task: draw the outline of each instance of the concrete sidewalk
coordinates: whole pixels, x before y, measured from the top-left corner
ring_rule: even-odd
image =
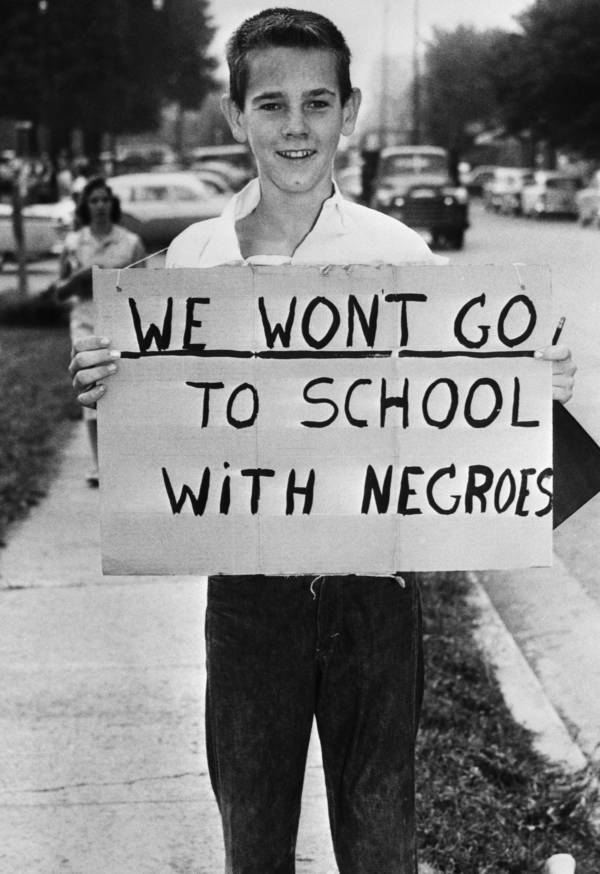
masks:
[[[47,498],[12,532],[7,548],[0,553],[0,660],[3,692],[0,702],[0,874],[198,874],[223,874],[221,827],[208,776],[204,747],[204,633],[205,578],[101,577],[98,529],[98,493],[83,482],[88,463],[84,430],[79,426],[65,450],[64,462]],[[336,869],[329,834],[324,785],[317,739],[313,737],[309,753],[298,847],[298,874],[334,874]]]
[[[4,689],[0,706],[0,791],[1,821],[0,874],[165,874],[221,874],[223,867],[220,824],[210,785],[204,751],[203,710],[204,678],[203,621],[206,580],[187,577],[101,577],[99,555],[98,494],[83,482],[88,463],[84,429],[78,426],[65,449],[63,464],[47,498],[11,534],[7,548],[1,552],[0,662]],[[574,742],[538,679],[496,611],[479,580],[475,578],[473,597],[480,615],[479,637],[498,672],[509,704],[520,718],[519,703],[529,702],[530,725],[543,752],[573,770],[584,765],[588,757]],[[298,847],[297,874],[334,874],[336,869],[331,846],[318,741],[313,737],[309,754]]]

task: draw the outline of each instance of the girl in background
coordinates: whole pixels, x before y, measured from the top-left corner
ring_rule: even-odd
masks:
[[[70,332],[72,344],[85,336],[95,334],[96,313],[92,295],[92,267],[111,268],[125,268],[145,258],[145,248],[139,236],[120,226],[121,211],[119,199],[113,193],[103,177],[97,176],[88,181],[81,192],[76,210],[76,229],[67,235],[60,259],[57,293],[60,299],[71,299]],[[86,421],[92,455],[93,465],[86,478],[89,486],[98,486],[97,422],[95,409],[84,408],[84,417]]]

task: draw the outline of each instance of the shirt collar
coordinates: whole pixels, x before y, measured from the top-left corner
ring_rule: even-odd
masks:
[[[260,180],[256,178],[252,180],[229,201],[222,212],[222,217],[233,224],[250,214],[257,206],[261,198]],[[333,194],[325,200],[311,234],[322,221],[332,222],[338,226],[334,229],[346,234],[349,230],[349,218],[347,212],[346,203],[335,180],[332,180],[333,186]]]
[[[105,246],[111,243],[118,241],[119,235],[117,225],[113,223],[110,233],[100,239],[97,238],[92,234],[90,225],[83,226],[82,231],[82,235],[86,243],[91,243],[97,246]]]
[[[260,202],[261,192],[259,179],[252,180],[227,202],[201,254],[206,263],[214,264],[229,263],[292,263],[294,258],[284,258],[280,256],[256,256],[245,261],[242,256],[235,228],[235,223],[251,213]],[[313,240],[321,229],[327,234],[345,234],[351,231],[352,221],[348,214],[346,202],[342,196],[336,183],[333,181],[333,194],[325,201],[315,224],[305,240],[301,243],[295,255],[301,250],[306,242]]]

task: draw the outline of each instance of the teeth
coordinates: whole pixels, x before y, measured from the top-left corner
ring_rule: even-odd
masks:
[[[287,150],[279,152],[279,154],[287,158],[303,158],[311,156],[314,152],[311,150]]]

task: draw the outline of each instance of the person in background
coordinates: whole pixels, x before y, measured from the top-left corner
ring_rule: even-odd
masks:
[[[71,188],[73,180],[73,175],[70,168],[68,155],[63,149],[58,156],[57,160],[56,175],[57,199],[60,200],[71,196]]]
[[[140,237],[119,225],[121,214],[120,202],[113,193],[103,177],[98,176],[89,180],[81,191],[76,209],[76,220],[78,229],[67,234],[59,265],[59,280],[55,287],[57,298],[71,301],[70,330],[72,345],[83,338],[94,334],[95,308],[92,298],[92,267],[119,268],[130,266],[144,259],[146,254]],[[84,408],[93,462],[92,467],[86,478],[90,486],[98,486],[97,425],[95,409]]]
[[[74,164],[74,173],[75,173],[71,187],[71,195],[76,205],[91,175],[89,164],[86,159],[78,159]]]
[[[376,175],[381,149],[379,138],[376,134],[368,134],[361,152],[362,163],[361,170],[361,201],[364,205],[369,206],[373,195],[373,187]]]

